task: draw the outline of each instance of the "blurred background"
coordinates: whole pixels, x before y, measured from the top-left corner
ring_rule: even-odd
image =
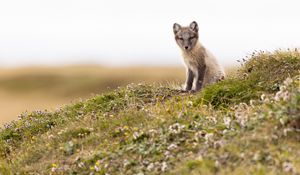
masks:
[[[187,25],[194,20],[199,24],[200,41],[215,55],[223,66],[230,70],[237,65],[236,60],[243,58],[255,50],[266,50],[270,51],[280,48],[291,48],[300,46],[300,26],[299,22],[300,14],[299,8],[300,4],[299,0],[246,0],[242,1],[234,0],[221,1],[215,0],[181,0],[149,1],[127,0],[122,1],[112,0],[108,1],[100,0],[53,0],[49,1],[31,0],[12,0],[0,2],[0,125],[15,118],[19,114],[26,111],[48,109],[54,109],[65,104],[113,89],[130,83],[145,82],[170,82],[183,83],[185,74],[181,56],[173,37],[172,24],[176,22],[182,25]]]

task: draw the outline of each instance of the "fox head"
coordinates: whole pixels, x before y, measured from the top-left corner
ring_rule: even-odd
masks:
[[[175,39],[178,45],[181,49],[185,51],[189,51],[193,49],[196,44],[198,40],[198,25],[194,20],[189,26],[185,27],[183,27],[176,23],[173,26],[173,31],[175,35]]]

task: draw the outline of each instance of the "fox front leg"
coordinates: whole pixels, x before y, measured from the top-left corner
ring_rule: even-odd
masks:
[[[187,78],[186,79],[184,91],[190,91],[192,88],[193,84],[194,76],[193,72],[189,69],[187,71]]]
[[[198,67],[197,73],[195,77],[195,91],[197,91],[201,90],[203,86],[203,82],[206,70],[206,65],[201,66],[199,69]]]

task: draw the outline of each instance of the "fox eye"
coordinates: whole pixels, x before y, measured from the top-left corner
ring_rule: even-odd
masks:
[[[183,38],[178,38],[178,39],[183,41]]]

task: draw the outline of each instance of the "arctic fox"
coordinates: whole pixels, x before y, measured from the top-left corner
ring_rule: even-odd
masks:
[[[175,35],[175,39],[178,45],[182,51],[183,58],[187,68],[187,77],[184,90],[187,91],[198,91],[207,85],[217,82],[225,78],[225,73],[222,68],[218,63],[215,57],[203,46],[202,46],[198,40],[198,24],[194,21],[187,27],[183,27],[176,23],[173,26],[173,31]]]

